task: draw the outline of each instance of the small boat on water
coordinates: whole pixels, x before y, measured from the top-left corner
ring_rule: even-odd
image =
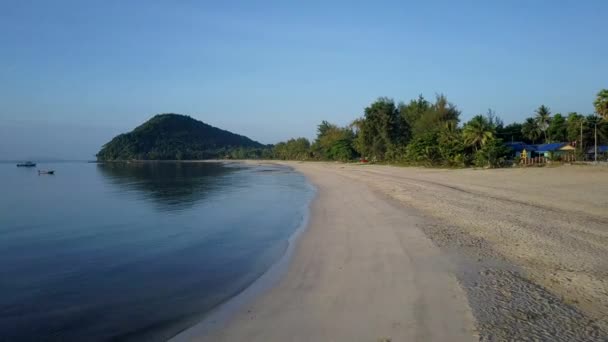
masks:
[[[37,164],[30,161],[28,161],[24,163],[19,163],[18,162],[17,167],[35,167],[36,165]]]
[[[53,170],[38,170],[38,174],[41,175],[43,174],[54,175],[55,171]]]

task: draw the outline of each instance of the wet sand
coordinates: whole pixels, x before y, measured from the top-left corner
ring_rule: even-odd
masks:
[[[217,330],[207,335],[185,334],[185,341],[451,341],[470,340],[497,341],[507,340],[586,341],[607,340],[608,292],[608,169],[567,166],[558,168],[481,170],[439,170],[331,163],[288,163],[304,174],[318,189],[318,196],[312,205],[309,227],[300,240],[286,274],[275,287],[243,307]]]

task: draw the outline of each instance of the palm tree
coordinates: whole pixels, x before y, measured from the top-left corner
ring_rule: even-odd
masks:
[[[525,122],[522,125],[522,129],[521,131],[523,136],[528,139],[532,141],[532,143],[535,143],[536,141],[540,136],[542,132],[540,128],[536,119],[534,118],[527,118]]]
[[[481,115],[477,115],[470,120],[464,127],[463,131],[463,135],[465,143],[466,144],[474,147],[475,151],[484,146],[488,142],[494,138],[494,128],[487,118]]]
[[[547,142],[547,136],[546,132],[549,126],[549,125],[551,118],[551,113],[549,108],[544,105],[542,105],[535,111],[536,113],[536,117],[535,117],[539,128],[542,132],[544,136],[544,141]]]
[[[604,120],[608,120],[608,89],[603,89],[598,92],[595,102],[594,100],[594,105],[596,113],[600,116],[604,118]]]

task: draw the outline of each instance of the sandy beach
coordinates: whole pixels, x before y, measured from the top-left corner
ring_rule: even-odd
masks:
[[[188,341],[474,341],[529,340],[572,341],[606,340],[608,320],[608,169],[570,166],[555,168],[481,170],[439,170],[331,163],[287,163],[306,176],[319,192],[312,204],[308,228],[298,241],[288,269],[275,286],[245,305],[213,331],[200,334],[195,327],[178,336],[175,340]]]

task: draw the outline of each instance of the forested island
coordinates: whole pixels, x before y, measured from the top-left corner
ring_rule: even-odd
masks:
[[[247,137],[214,127],[185,115],[175,114],[160,114],[155,116],[129,133],[119,135],[103,146],[97,155],[98,161],[139,160],[196,160],[203,159],[224,158],[232,153],[242,153],[242,157],[255,157],[260,155],[262,151],[270,148]]]
[[[515,122],[505,125],[501,118],[492,110],[475,116],[461,125],[461,111],[443,95],[437,95],[433,102],[421,96],[408,102],[395,103],[392,99],[381,97],[364,109],[363,116],[342,127],[323,120],[318,126],[316,139],[312,141],[302,137],[271,145],[264,145],[246,137],[211,126],[188,116],[175,114],[159,114],[129,133],[119,135],[105,145],[97,155],[99,161],[133,160],[255,159],[353,161],[362,158],[370,161],[430,166],[455,167],[479,166],[496,167],[503,165],[505,160],[513,156],[506,142],[520,142],[528,144],[540,144],[556,142],[565,142],[576,146],[577,160],[583,160],[585,154],[596,142],[600,145],[608,143],[608,90],[604,89],[597,94],[594,103],[595,113],[586,115],[578,112],[552,114],[549,106],[541,105],[522,123]]]

